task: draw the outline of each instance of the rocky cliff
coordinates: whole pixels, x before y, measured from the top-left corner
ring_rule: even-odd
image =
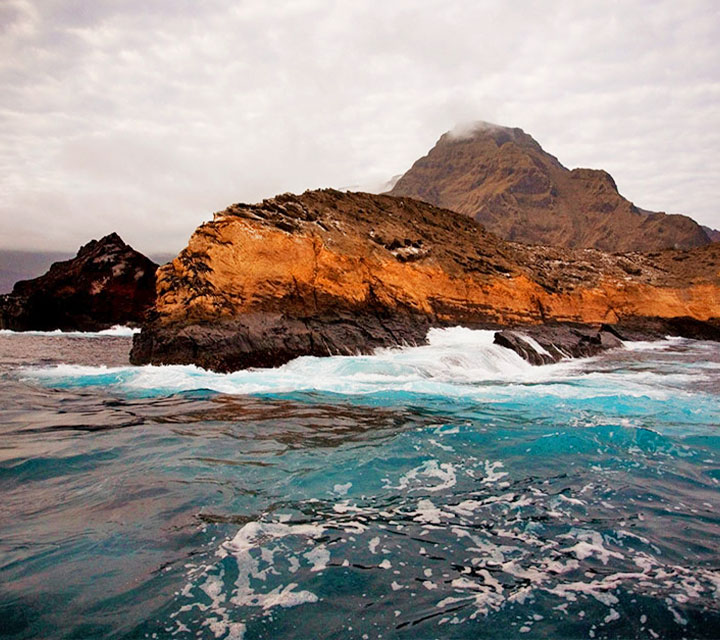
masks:
[[[301,355],[366,353],[379,346],[422,343],[429,326],[461,325],[479,327],[558,322],[606,324],[639,328],[653,319],[660,333],[668,331],[668,319],[689,317],[712,332],[720,311],[720,245],[710,245],[696,250],[614,255],[594,250],[575,251],[508,243],[487,232],[471,218],[412,199],[322,190],[297,196],[286,194],[256,205],[233,205],[196,230],[180,256],[157,271],[157,303],[151,320],[135,338],[130,360],[136,363],[193,363],[223,372],[252,366],[274,366]]]
[[[649,251],[667,248],[690,248],[708,244],[710,240],[704,230],[689,217],[647,211],[640,209],[620,195],[612,177],[606,171],[589,169],[567,169],[521,129],[479,123],[475,128],[461,135],[445,133],[426,157],[420,159],[398,181],[389,193],[398,196],[409,196],[468,215],[485,225],[488,230],[507,240],[573,248],[594,248],[609,251]]]
[[[124,243],[118,235],[114,233],[97,240],[93,240],[79,249],[76,257],[70,260],[54,263],[45,274],[37,278],[16,283],[11,294],[0,296],[0,328],[19,331],[32,330],[66,330],[97,331],[116,325],[137,325],[143,321],[148,310],[155,302],[155,280],[156,264]]]

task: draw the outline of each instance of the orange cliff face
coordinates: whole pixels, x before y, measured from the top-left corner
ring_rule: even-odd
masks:
[[[720,247],[713,245],[688,252],[612,255],[593,250],[576,251],[519,245],[500,240],[471,219],[410,199],[322,190],[297,196],[283,195],[256,205],[234,205],[197,229],[186,248],[174,261],[158,270],[156,316],[137,340],[132,355],[134,362],[193,362],[221,370],[280,363],[298,355],[365,352],[380,345],[421,342],[428,327],[460,324],[470,326],[533,324],[548,322],[620,323],[636,317],[689,317],[704,321],[720,317]]]

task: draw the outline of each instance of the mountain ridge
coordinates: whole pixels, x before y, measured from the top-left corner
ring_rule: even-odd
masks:
[[[709,239],[713,242],[720,242],[720,230],[714,229],[710,227],[705,225],[701,225],[703,229],[706,233]]]
[[[583,168],[568,169],[555,156],[544,150],[534,138],[521,129],[477,122],[474,127],[443,134],[429,153],[417,160],[387,194],[412,197],[470,216],[506,240],[572,248],[592,248],[608,251],[650,251],[668,248],[686,249],[709,244],[711,240],[699,224],[687,216],[654,212],[639,208],[620,194],[612,176],[604,170]]]

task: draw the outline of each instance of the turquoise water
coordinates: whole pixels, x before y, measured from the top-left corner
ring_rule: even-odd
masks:
[[[534,368],[492,342],[492,333],[456,329],[432,332],[429,346],[385,351],[369,357],[302,358],[278,369],[221,375],[189,367],[132,367],[125,364],[129,338],[0,334],[2,436],[0,452],[0,636],[11,638],[627,638],[717,637],[720,626],[719,484],[720,480],[720,344],[677,340],[635,345],[592,359]]]

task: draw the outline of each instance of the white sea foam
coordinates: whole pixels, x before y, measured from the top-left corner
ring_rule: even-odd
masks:
[[[238,532],[233,539],[225,543],[224,548],[234,554],[241,553],[260,546],[270,540],[292,536],[303,536],[313,538],[320,536],[324,530],[322,526],[315,524],[305,524],[291,525],[279,523],[252,521],[243,526]]]
[[[312,550],[302,555],[313,565],[310,571],[314,572],[318,572],[325,569],[330,560],[330,553],[324,545],[318,545],[312,549]]]
[[[82,386],[97,384],[117,384],[131,391],[156,390],[174,392],[203,389],[232,394],[277,393],[310,390],[349,394],[361,394],[390,391],[401,391],[421,394],[476,395],[478,384],[494,381],[531,382],[551,379],[563,370],[564,365],[533,367],[512,351],[492,343],[494,332],[456,328],[430,330],[426,346],[377,350],[375,354],[366,356],[300,357],[278,368],[247,370],[226,374],[213,373],[192,365],[125,367],[94,367],[71,365],[26,369],[24,375],[51,383]]]
[[[346,568],[357,562],[367,570],[383,571],[374,579],[388,586],[388,591],[423,596],[432,600],[441,613],[453,613],[453,625],[489,615],[508,606],[521,605],[543,593],[564,601],[553,609],[583,618],[582,604],[590,598],[607,608],[596,617],[598,628],[620,621],[619,590],[630,587],[642,593],[674,585],[665,605],[677,625],[689,624],[681,608],[685,603],[719,593],[720,575],[710,570],[683,567],[669,563],[656,548],[656,557],[643,550],[649,539],[621,528],[609,533],[577,526],[571,507],[604,505],[608,494],[592,483],[573,493],[551,494],[528,485],[506,493],[488,495],[485,487],[459,502],[451,495],[412,496],[413,489],[429,479],[444,480],[441,466],[422,464],[397,475],[395,482],[404,499],[383,505],[351,505],[348,499],[334,505],[331,511],[318,510],[319,521],[295,524],[276,518],[248,523],[220,547],[218,554],[224,561],[234,559],[238,570],[224,575],[222,566],[205,565],[205,577],[195,576],[196,588],[183,591],[182,598],[193,598],[200,590],[212,603],[208,606],[194,602],[219,631],[229,629],[232,607],[253,607],[257,613],[243,612],[244,622],[255,616],[269,616],[274,608],[320,602],[319,596],[301,587],[311,576]],[[569,511],[558,513],[556,525],[566,532],[550,537],[514,510],[519,505],[529,506],[543,513],[564,504]],[[471,477],[499,480],[507,474],[501,462],[471,457],[455,465],[454,473],[459,479],[463,468],[471,464],[478,472]],[[578,571],[598,561],[608,567],[608,574]],[[415,542],[413,561],[401,553],[390,558],[382,557],[402,547],[409,552]],[[524,586],[511,588],[498,572],[522,581]],[[632,560],[639,570],[610,572],[612,567],[621,568]],[[544,618],[535,613],[522,623],[529,628]],[[462,568],[453,561],[458,557],[465,558]],[[485,522],[493,522],[490,528],[476,526]],[[390,534],[401,532],[404,542]],[[231,586],[227,575],[237,576]]]
[[[686,339],[681,337],[667,336],[664,340],[652,341],[624,341],[623,344],[626,349],[634,351],[662,351],[667,350],[686,341]]]
[[[311,548],[302,555],[311,572],[320,572],[326,569],[330,559],[330,552],[324,544],[314,544],[314,540],[324,532],[324,527],[317,524],[287,524],[283,522],[252,521],[243,526],[232,539],[224,542],[217,550],[217,556],[222,559],[234,558],[237,567],[234,588],[231,592],[226,591],[225,570],[221,563],[217,568],[207,564],[202,571],[205,579],[198,587],[210,601],[209,606],[197,602],[181,607],[177,613],[197,608],[204,612],[204,623],[216,637],[232,638],[242,640],[246,629],[244,621],[234,620],[228,603],[236,607],[255,607],[267,612],[277,607],[287,608],[318,602],[318,596],[306,589],[298,589],[298,584],[294,582],[278,585],[271,589],[256,589],[251,580],[264,584],[271,575],[278,575],[275,565],[275,556],[279,551],[283,551],[282,540],[288,537],[305,541]],[[294,574],[301,568],[301,562],[297,556],[284,553],[288,572]],[[188,583],[182,593],[184,597],[191,597],[193,583]],[[179,630],[182,623],[176,621]]]
[[[270,394],[314,391],[350,395],[399,393],[474,399],[490,402],[501,402],[543,395],[558,398],[584,399],[620,396],[646,397],[665,400],[704,372],[695,370],[684,373],[659,373],[645,370],[616,372],[606,371],[587,372],[593,360],[566,360],[552,365],[532,366],[514,352],[493,343],[494,332],[458,328],[429,330],[427,346],[380,349],[375,354],[365,356],[301,357],[277,368],[244,370],[226,374],[211,372],[192,365],[101,367],[70,365],[24,368],[23,377],[52,386],[114,386],[129,393],[153,393],[166,394],[203,389],[226,394]]]
[[[427,499],[422,499],[418,501],[417,510],[413,515],[413,520],[423,523],[434,524],[442,524],[447,518],[452,518],[453,514],[445,511],[435,506],[433,502]]]
[[[140,332],[140,329],[121,325],[116,325],[111,328],[95,332],[67,331],[56,330],[50,331],[24,331],[0,330],[0,335],[15,336],[63,337],[80,337],[84,338],[107,337],[130,337]]]
[[[440,463],[436,460],[427,460],[418,467],[409,471],[401,477],[397,489],[405,489],[409,487],[420,488],[426,491],[439,491],[453,487],[457,483],[456,474],[454,466],[450,463]],[[438,479],[441,481],[437,484],[428,484],[426,479]]]
[[[536,341],[536,340],[529,336],[523,335],[522,339],[535,350],[539,354],[548,356],[552,357],[550,353]]]

